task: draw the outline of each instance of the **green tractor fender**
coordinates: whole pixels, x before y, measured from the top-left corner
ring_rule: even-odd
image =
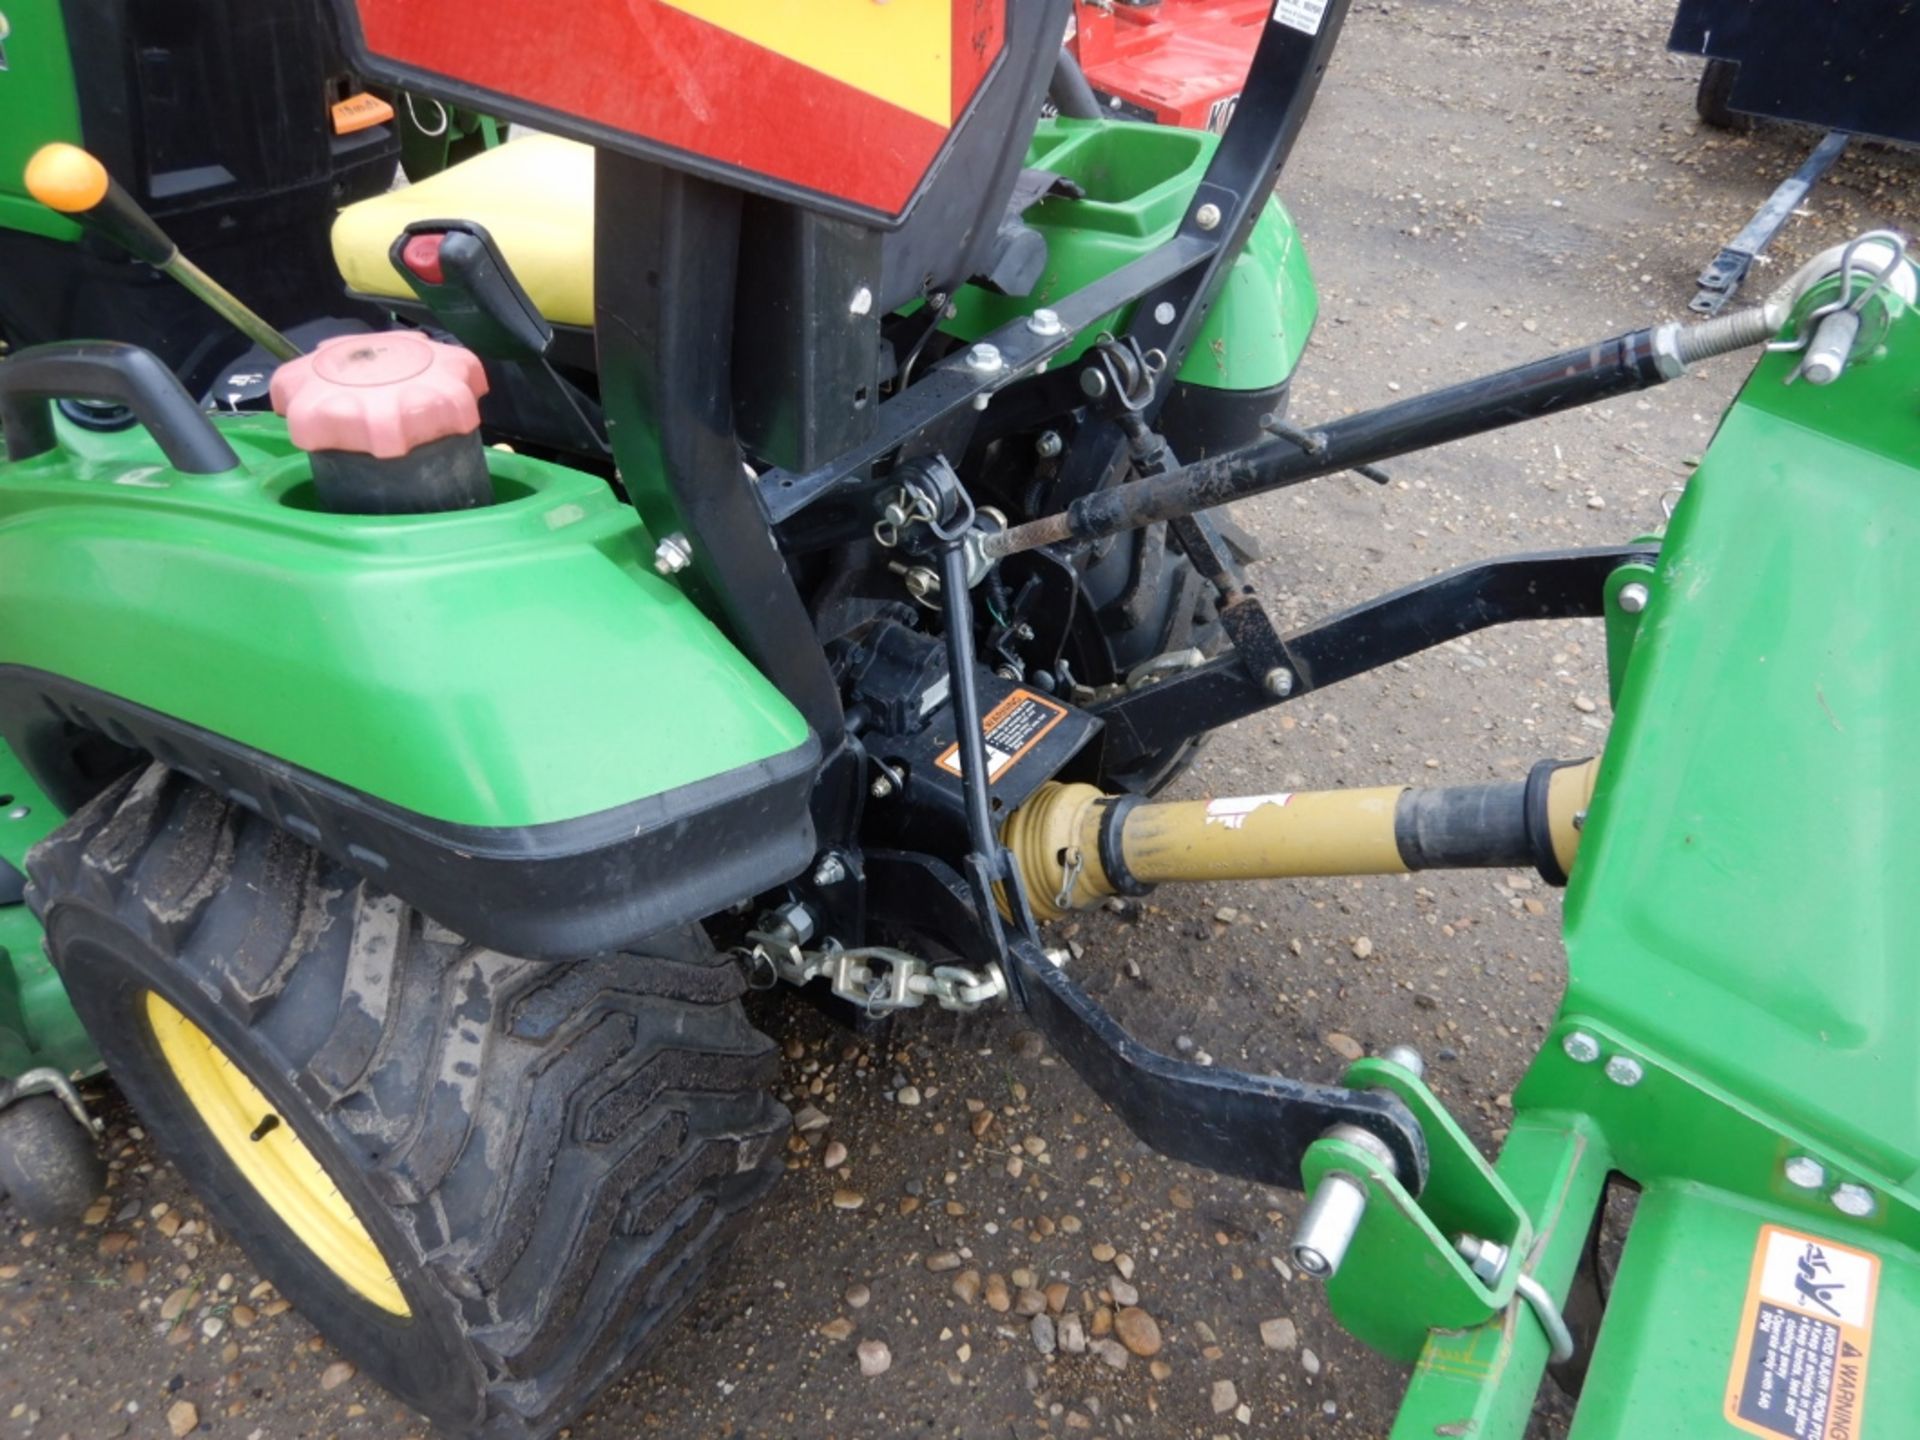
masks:
[[[432,516],[358,517],[317,510],[308,465],[275,416],[232,415],[217,423],[240,463],[222,474],[175,470],[146,429],[94,434],[60,421],[52,450],[0,464],[0,735],[57,812],[68,812],[143,755],[180,770],[362,872],[460,933],[515,955],[570,956],[605,950],[710,913],[805,866],[815,847],[807,806],[820,745],[800,715],[650,561],[655,546],[636,515],[597,478],[498,450],[487,452],[497,504]]]

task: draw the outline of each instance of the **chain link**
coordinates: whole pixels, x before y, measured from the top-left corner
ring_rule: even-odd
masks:
[[[807,950],[778,932],[750,931],[747,938],[754,943],[738,950],[754,984],[763,989],[782,981],[798,987],[825,978],[836,996],[862,1006],[872,1016],[922,1006],[930,999],[942,1009],[968,1014],[1007,996],[1007,981],[997,965],[978,970],[956,965],[934,965],[903,950],[881,946],[845,948],[830,939],[819,949]]]

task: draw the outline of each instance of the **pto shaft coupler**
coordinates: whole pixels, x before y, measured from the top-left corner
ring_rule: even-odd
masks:
[[[1321,429],[1259,443],[1080,497],[1067,510],[988,535],[981,544],[983,558],[994,560],[1048,544],[1095,540],[1419,450],[1658,385],[1681,375],[1696,362],[1758,344],[1776,332],[1784,312],[1769,303],[1697,325],[1668,324],[1629,333],[1334,421]]]
[[[1526,780],[1453,787],[1403,787],[1270,794],[1188,802],[1148,803],[1131,796],[1113,797],[1084,784],[1047,784],[1009,819],[1002,838],[1020,867],[1035,916],[1051,920],[1114,895],[1142,895],[1158,883],[1397,873],[1438,868],[1534,867],[1549,883],[1564,884],[1574,862],[1598,760],[1537,763]]]

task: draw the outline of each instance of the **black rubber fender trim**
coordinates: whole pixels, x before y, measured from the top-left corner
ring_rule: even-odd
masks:
[[[388,889],[448,928],[504,953],[535,959],[570,959],[622,948],[652,934],[703,918],[802,872],[817,848],[808,805],[821,751],[815,732],[791,750],[617,807],[562,821],[514,827],[478,827],[420,815],[202,728],[61,677],[23,667],[0,665],[0,735],[59,807],[70,813],[112,776],[87,784],[68,764],[78,740],[104,735],[133,764],[142,756],[159,760]]]

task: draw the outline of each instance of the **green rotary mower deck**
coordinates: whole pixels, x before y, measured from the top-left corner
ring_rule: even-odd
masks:
[[[1920,532],[1915,381],[1920,374],[1920,318],[1910,312],[1835,386],[1783,385],[1794,356],[1761,362],[1678,505],[1656,569],[1622,568],[1608,584],[1618,706],[1567,902],[1568,986],[1560,1013],[1515,1100],[1514,1123],[1493,1174],[1526,1216],[1513,1241],[1528,1272],[1554,1295],[1565,1294],[1589,1246],[1611,1177],[1639,1190],[1599,1325],[1578,1335],[1585,1372],[1573,1440],[1680,1435],[1911,1436],[1920,1422],[1920,1230],[1920,1050],[1920,969],[1912,960],[1920,897],[1903,872],[1920,839],[1910,798],[1920,787],[1910,730],[1920,699],[1911,628],[1920,588],[1910,549]],[[1438,1247],[1413,1244],[1407,1214],[1447,1215],[1476,1159],[1462,1142],[1438,1144],[1432,1183],[1411,1207],[1391,1176],[1367,1175],[1376,1203],[1329,1291],[1344,1324],[1417,1367],[1394,1437],[1519,1436],[1527,1425],[1549,1341],[1526,1307],[1492,1296],[1483,1323],[1462,1328],[1444,1307],[1462,1288]],[[1366,1160],[1321,1141],[1318,1169],[1366,1170]],[[1349,1082],[1382,1083],[1371,1060]]]

